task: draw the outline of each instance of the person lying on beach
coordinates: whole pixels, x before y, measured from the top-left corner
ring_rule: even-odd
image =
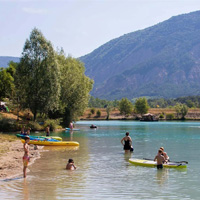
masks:
[[[73,159],[69,159],[67,164],[66,167],[67,170],[72,170],[76,169],[76,165],[75,167]]]
[[[162,151],[162,155],[164,156],[165,160],[166,163],[170,161],[169,158],[169,157],[165,151],[164,153],[164,147],[160,147],[160,148]]]
[[[25,179],[26,175],[26,170],[28,165],[29,159],[30,161],[29,152],[29,148],[28,143],[30,140],[29,136],[26,136],[25,139],[25,143],[23,145],[24,150],[23,163],[23,175]]]
[[[158,154],[155,156],[154,161],[157,161],[157,169],[162,169],[163,168],[163,164],[165,160],[164,156],[162,154],[163,151],[160,149],[158,150]]]

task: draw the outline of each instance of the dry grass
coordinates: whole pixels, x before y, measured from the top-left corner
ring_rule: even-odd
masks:
[[[91,108],[87,108],[84,114],[84,115],[80,117],[80,119],[91,120],[105,120],[107,116],[106,109],[102,108],[96,108],[95,111],[100,110],[101,112],[101,117],[97,118],[96,115],[96,113],[92,115],[90,112]],[[157,116],[158,116],[163,113],[166,114],[172,114],[176,115],[176,113],[175,109],[171,108],[150,108],[148,112],[153,114]],[[200,109],[198,108],[194,108],[196,109],[189,109],[188,111],[188,115],[187,113],[186,118],[191,119],[200,119]],[[118,109],[116,108],[110,112],[110,119],[124,119],[125,117],[126,116],[121,115]],[[133,115],[130,116],[125,118],[128,119],[133,119]],[[90,114],[90,118],[89,116]]]

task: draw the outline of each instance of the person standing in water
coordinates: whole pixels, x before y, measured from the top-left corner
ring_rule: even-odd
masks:
[[[46,135],[47,137],[50,136],[50,128],[51,127],[47,126],[45,132],[46,130]]]
[[[163,152],[160,148],[158,151],[158,154],[155,156],[154,161],[157,161],[157,169],[162,169],[163,168],[163,164],[165,161],[165,159],[163,155],[162,154]]]
[[[29,159],[30,161],[29,152],[29,148],[28,143],[30,140],[29,136],[25,136],[25,142],[23,146],[24,151],[23,162],[23,175],[25,179],[26,175],[26,170],[28,165]]]
[[[73,130],[73,122],[71,121],[69,125],[70,130]]]
[[[122,138],[121,143],[124,147],[125,153],[130,152],[130,151],[132,147],[132,140],[130,136],[129,137],[129,132],[126,132],[126,136]]]

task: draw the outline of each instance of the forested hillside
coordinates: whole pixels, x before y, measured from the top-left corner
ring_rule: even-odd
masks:
[[[133,98],[141,96],[158,97],[170,98],[183,96],[200,95],[200,11],[194,12],[173,17],[168,20],[151,27],[138,31],[126,34],[118,38],[114,39],[103,45],[89,54],[80,58],[81,61],[84,62],[86,69],[86,75],[95,80],[94,88],[91,94],[95,97],[107,99],[119,99],[123,97]]]

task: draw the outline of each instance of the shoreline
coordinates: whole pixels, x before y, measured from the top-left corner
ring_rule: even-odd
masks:
[[[23,176],[23,163],[22,158],[24,154],[23,145],[21,141],[19,140],[15,140],[17,141],[8,142],[10,141],[3,142],[2,144],[8,147],[8,151],[3,153],[4,154],[0,155],[0,181],[5,181],[8,179],[17,178],[17,176]],[[43,146],[38,146],[38,150],[34,150],[34,145],[29,145],[29,149],[30,161],[28,165],[27,172],[27,174],[30,170],[29,171],[29,166],[33,164],[37,159],[39,159],[41,154],[40,153],[44,151],[43,148]]]

